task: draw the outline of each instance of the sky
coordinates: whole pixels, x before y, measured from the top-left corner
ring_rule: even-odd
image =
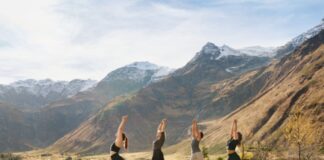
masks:
[[[206,42],[212,42],[219,46],[225,44],[235,48],[260,45],[259,46],[273,47],[282,45],[294,37],[318,24],[324,16],[324,1],[319,0],[202,0],[114,0],[11,0],[0,0],[0,84],[8,84],[14,81],[32,78],[37,79],[50,78],[54,80],[91,79],[100,80],[113,70],[136,61],[148,61],[163,66],[178,68],[185,65]]]

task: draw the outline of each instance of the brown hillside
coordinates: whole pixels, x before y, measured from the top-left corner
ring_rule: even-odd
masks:
[[[320,130],[323,122],[323,38],[324,30],[319,35],[309,40],[298,48],[293,54],[285,57],[280,62],[273,62],[270,66],[235,77],[236,76],[226,73],[219,63],[212,61],[207,57],[197,58],[199,61],[190,62],[184,67],[175,72],[172,76],[157,83],[152,84],[142,89],[132,97],[121,100],[108,106],[75,130],[57,141],[51,148],[63,152],[67,151],[74,152],[106,152],[114,139],[114,135],[121,115],[128,114],[130,119],[126,130],[130,140],[130,151],[149,149],[154,138],[156,126],[162,118],[169,118],[167,146],[182,141],[187,135],[187,131],[192,119],[197,116],[200,120],[214,120],[206,123],[205,127],[207,132],[204,142],[214,150],[223,150],[231,122],[235,118],[239,119],[241,129],[245,136],[247,143],[262,140],[280,141],[280,130],[285,123],[288,115],[297,106],[301,106],[306,114],[312,115]],[[173,147],[173,151],[178,150]]]
[[[221,152],[225,153],[225,146],[233,119],[238,119],[239,123],[239,129],[245,136],[244,140],[246,144],[251,144],[262,141],[278,145],[283,144],[283,135],[282,131],[284,126],[287,121],[288,115],[297,107],[302,108],[303,113],[312,118],[318,132],[324,132],[324,71],[323,67],[324,63],[324,30],[318,35],[311,39],[298,48],[294,53],[286,57],[279,62],[274,63],[262,72],[270,72],[271,74],[267,80],[266,88],[253,99],[225,117],[217,120],[211,120],[202,124],[207,127],[206,132],[206,138],[204,138],[203,144],[209,147],[212,152]],[[168,149],[169,152],[175,151],[178,145],[188,144],[189,140],[185,140],[179,144]],[[179,150],[183,152],[188,152],[188,148]]]
[[[202,119],[211,119],[224,116],[232,111],[242,104],[248,101],[260,91],[265,84],[265,79],[269,78],[269,73],[262,71],[254,71],[240,77],[233,77],[234,75],[227,72],[219,63],[203,57],[197,62],[189,62],[184,68],[180,69],[173,75],[168,78],[156,83],[154,83],[142,89],[131,98],[122,100],[118,103],[113,102],[104,109],[84,123],[78,128],[60,139],[53,145],[49,148],[63,152],[67,151],[74,152],[106,152],[114,139],[115,132],[121,115],[126,114],[130,115],[128,124],[126,129],[130,140],[130,151],[136,151],[146,149],[150,149],[155,133],[158,122],[163,118],[169,118],[168,137],[167,144],[174,144],[182,140],[187,133],[187,128],[193,117],[199,117]],[[230,77],[233,79],[221,81]],[[224,87],[229,83],[231,87]]]

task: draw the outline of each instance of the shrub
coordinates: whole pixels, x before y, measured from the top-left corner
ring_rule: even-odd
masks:
[[[12,153],[8,153],[4,154],[5,153],[1,154],[0,155],[0,159],[3,160],[22,160],[22,158],[20,156],[11,154]]]
[[[70,156],[65,159],[66,160],[72,160],[72,156],[71,158]]]
[[[204,146],[202,147],[202,151],[203,157],[207,160],[209,160],[209,155],[208,157],[209,152],[208,154],[208,148]]]

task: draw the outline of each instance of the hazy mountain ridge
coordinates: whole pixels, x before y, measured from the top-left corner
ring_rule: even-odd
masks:
[[[27,79],[29,80],[22,80],[14,82],[8,85],[0,85],[0,100],[5,102],[10,103],[20,108],[27,109],[36,109],[40,107],[43,107],[48,104],[55,101],[64,99],[75,95],[80,92],[85,91],[92,88],[96,85],[97,81],[93,80],[83,80],[77,79],[70,81],[53,81],[49,79],[39,80]]]
[[[73,130],[99,110],[108,102],[113,98],[117,96],[130,94],[149,84],[151,79],[147,80],[143,77],[139,76],[135,74],[136,78],[129,78],[135,75],[131,72],[122,72],[121,74],[115,75],[119,77],[116,81],[122,81],[126,80],[130,84],[144,81],[146,83],[140,83],[136,86],[132,88],[128,87],[123,88],[113,83],[109,83],[113,80],[109,78],[104,79],[93,85],[78,85],[79,83],[84,84],[82,80],[76,80],[69,82],[75,84],[76,88],[72,86],[68,87],[73,91],[74,89],[81,90],[74,95],[52,102],[41,108],[33,110],[33,112],[23,112],[14,108],[22,108],[11,104],[6,104],[6,109],[16,111],[14,115],[22,114],[24,116],[19,116],[21,120],[17,123],[14,116],[5,116],[3,121],[4,125],[0,126],[0,130],[7,126],[18,126],[7,132],[1,132],[4,134],[0,134],[0,139],[11,141],[11,145],[3,145],[0,150],[5,151],[17,150],[16,151],[28,150],[36,148],[48,146],[67,133]],[[155,76],[163,79],[168,73],[163,70],[169,70],[168,68],[162,67],[146,62],[137,62],[126,66],[125,70],[132,69],[139,67],[141,72],[147,69],[151,73],[149,78],[152,78],[152,75],[159,74],[159,76]],[[51,86],[45,89],[50,90],[54,86],[54,90],[61,91],[64,93],[72,93],[67,88],[61,87],[65,85],[70,85],[66,82],[62,82],[58,85],[51,85],[53,84],[51,80],[40,81],[42,86]],[[13,84],[17,87],[23,87],[23,89],[34,86],[39,86],[38,82],[34,80],[28,80],[27,83],[23,81]],[[24,132],[24,135],[18,134],[10,134],[10,132]],[[110,73],[118,72],[124,70],[120,68]],[[32,96],[30,100],[35,101]],[[125,83],[120,83],[120,85],[125,85]],[[109,89],[115,87],[115,90]],[[150,66],[154,68],[147,68]],[[79,86],[85,86],[82,88]]]

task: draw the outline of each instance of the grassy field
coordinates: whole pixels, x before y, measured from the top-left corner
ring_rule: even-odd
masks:
[[[43,151],[39,151],[35,150],[37,151],[24,152],[14,153],[14,155],[18,155],[24,160],[65,160],[69,157],[70,157],[74,160],[109,160],[109,156],[107,152],[107,154],[94,155],[88,156],[82,156],[74,154],[66,154],[62,155],[58,153],[44,153]],[[135,153],[124,153],[120,154],[126,159],[135,160],[150,160],[153,153],[149,152],[137,152]],[[174,153],[176,154],[166,154],[164,159],[177,160],[189,159],[189,154],[187,155],[182,155],[178,154]],[[211,160],[216,159],[219,157],[225,157],[225,155],[211,155],[209,156]]]
[[[27,152],[15,153],[15,155],[19,155],[23,160],[64,160],[70,157],[74,160],[80,160],[78,159],[87,160],[108,160],[109,158],[108,152],[107,154],[96,155],[88,156],[81,156],[73,154],[67,154],[63,155],[56,153],[47,154],[41,153],[37,151],[32,151],[34,152]],[[149,152],[138,152],[136,153],[125,153],[121,154],[124,158],[134,160],[149,160],[151,157],[151,153]],[[183,156],[174,154],[172,155],[166,155],[165,158],[168,159],[174,159],[172,160],[180,159],[184,159]]]
[[[18,156],[23,160],[66,160],[70,157],[73,158],[69,160],[110,160],[108,152],[107,154],[93,155],[82,156],[75,154],[66,154],[62,155],[58,153],[46,153],[42,150],[37,150],[35,151],[34,151],[14,153],[14,155]],[[153,153],[149,152],[137,152],[135,153],[122,153],[121,156],[122,156],[126,159],[131,160],[150,160]],[[190,159],[190,158],[189,154],[185,155],[177,153],[172,153],[174,154],[165,154],[165,159],[170,160],[186,160]],[[225,160],[228,157],[224,154],[220,154],[216,155],[217,154],[211,154],[213,155],[209,155],[209,159],[205,158],[205,160],[217,160],[221,158]],[[293,158],[282,158],[288,156],[285,154],[278,157],[278,155],[276,154],[272,154],[267,158],[277,160],[282,160],[295,159]],[[245,156],[248,159],[252,158],[253,154],[252,152],[247,152]],[[315,158],[316,159],[322,160],[324,159],[323,155]],[[1,158],[0,156],[0,160],[2,160]]]

